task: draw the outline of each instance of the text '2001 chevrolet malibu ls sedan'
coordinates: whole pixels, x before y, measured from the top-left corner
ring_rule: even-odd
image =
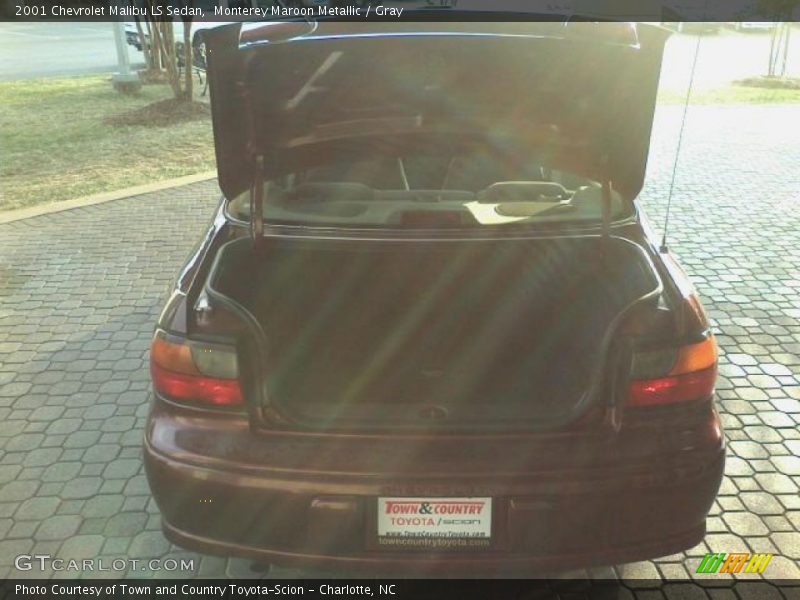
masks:
[[[643,186],[665,31],[653,26],[601,23],[277,23],[225,25],[205,32],[220,187],[224,195],[213,222],[183,270],[160,318],[150,353],[154,395],[144,447],[147,474],[169,538],[187,548],[288,565],[385,573],[530,573],[573,566],[631,561],[673,553],[699,543],[724,470],[724,438],[713,400],[717,354],[707,318],[686,276],[667,251],[659,248],[635,199]]]

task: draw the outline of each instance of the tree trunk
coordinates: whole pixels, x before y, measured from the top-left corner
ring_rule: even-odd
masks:
[[[144,23],[149,41],[149,59],[147,63],[147,68],[152,72],[157,73],[162,70],[162,65],[160,49],[159,45],[156,39],[155,23],[151,17],[146,17]],[[154,3],[153,0],[143,0],[144,6],[148,10],[147,14],[152,16]]]
[[[183,47],[181,59],[187,68],[182,78],[179,66],[178,55],[173,21],[160,21],[150,20],[146,21],[150,34],[150,57],[159,71],[164,70],[176,101],[191,101],[193,97],[193,82],[192,78],[193,50],[191,42],[191,33],[192,19],[188,18],[183,21]],[[150,10],[150,15],[154,6],[160,7],[162,14],[167,14],[165,8],[167,0],[144,0]],[[180,3],[180,7],[194,7],[194,0],[189,0]]]
[[[190,18],[183,21],[184,65],[185,72],[184,75],[184,96],[187,101],[191,102],[193,99],[193,49],[191,37],[191,32],[192,22]]]
[[[147,26],[150,41],[151,61],[151,68],[155,71],[161,71],[163,68],[163,63],[161,54],[160,45],[157,39],[158,35],[157,28],[157,23],[148,21]]]
[[[150,50],[141,22],[141,20],[137,17],[135,20],[137,30],[142,48],[146,69],[152,69],[151,54]]]
[[[773,77],[775,73],[775,57],[777,53],[777,40],[779,33],[779,27],[774,27],[771,33],[771,37],[767,75],[769,77]]]
[[[792,23],[788,22],[783,24],[785,28],[784,41],[781,63],[780,73],[782,77],[786,77],[787,75],[788,52],[789,48],[791,31],[792,27]]]
[[[159,46],[162,57],[165,63],[169,82],[174,94],[175,98],[180,100],[182,96],[179,74],[177,68],[175,52],[172,31],[172,22],[160,22],[158,23],[153,23],[154,31],[157,31],[156,39]]]

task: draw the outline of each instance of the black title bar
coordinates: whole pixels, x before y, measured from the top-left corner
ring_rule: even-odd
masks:
[[[269,20],[289,18],[322,19],[332,18],[355,22],[367,20],[412,21],[544,21],[574,18],[588,19],[661,22],[745,22],[794,21],[800,19],[800,6],[792,2],[765,3],[757,0],[396,0],[62,0],[0,0],[0,21],[106,21],[143,19],[160,21],[189,20],[200,22],[225,22],[243,20]]]

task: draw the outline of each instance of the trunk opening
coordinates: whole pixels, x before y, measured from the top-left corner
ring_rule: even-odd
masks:
[[[575,420],[608,389],[603,377],[613,333],[627,311],[646,302],[656,307],[662,284],[643,249],[622,238],[593,236],[519,240],[397,241],[266,238],[258,253],[248,238],[230,242],[220,250],[206,286],[212,302],[238,305],[235,313],[246,325],[242,348],[253,358],[242,371],[248,401],[260,411],[266,404],[288,421],[305,428],[340,429],[464,429],[554,429]]]

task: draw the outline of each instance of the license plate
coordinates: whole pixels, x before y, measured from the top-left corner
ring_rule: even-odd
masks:
[[[487,497],[431,498],[378,497],[377,524],[378,541],[381,546],[401,549],[409,547],[466,549],[488,547],[491,539],[492,499]]]

